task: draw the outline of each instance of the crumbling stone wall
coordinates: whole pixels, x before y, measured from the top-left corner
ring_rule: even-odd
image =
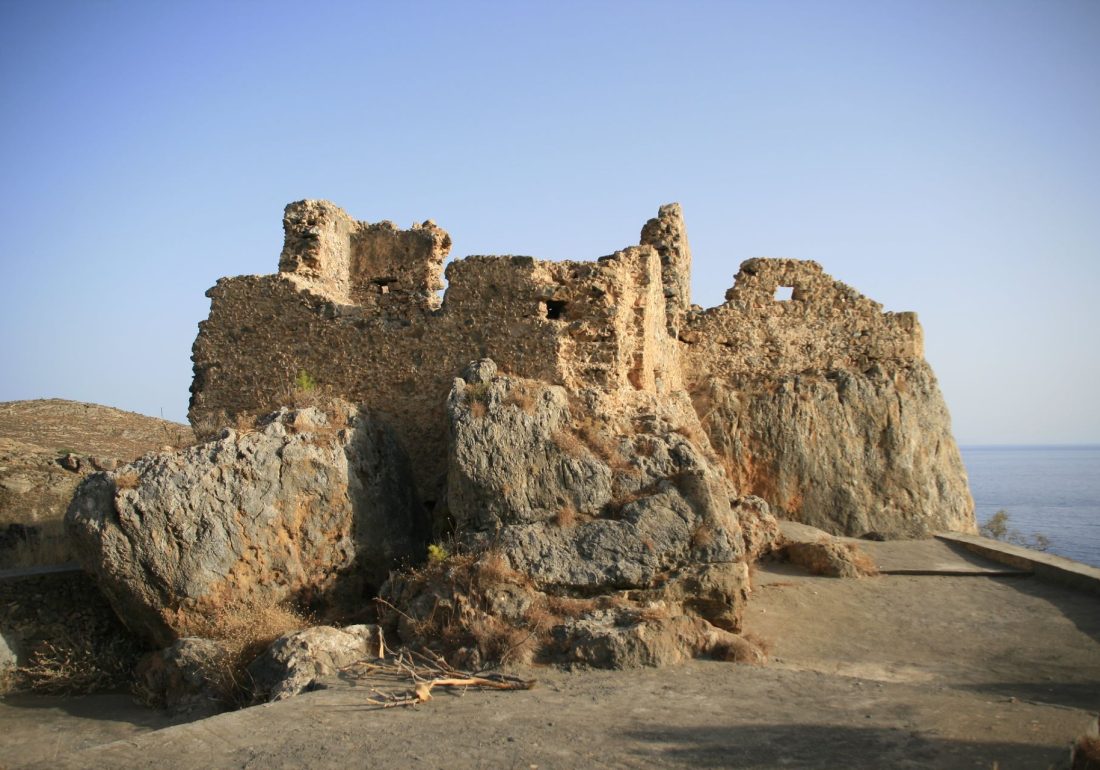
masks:
[[[883,313],[881,306],[826,275],[815,262],[755,259],[744,262],[724,305],[704,311],[690,305],[690,249],[679,205],[665,206],[643,227],[639,244],[594,261],[549,262],[518,256],[471,256],[448,265],[446,294],[440,300],[441,266],[450,248],[450,237],[430,221],[402,231],[390,223],[363,224],[326,201],[303,201],[287,206],[279,274],[221,279],[209,292],[212,310],[195,343],[190,420],[200,437],[288,402],[298,373],[305,372],[326,392],[366,406],[389,422],[408,447],[422,500],[439,500],[444,495],[448,422],[444,406],[453,381],[470,361],[489,357],[507,374],[579,390],[681,397],[686,389],[736,491],[763,496],[784,515],[851,535],[870,530],[910,537],[937,528],[973,529],[973,506],[942,398],[922,355],[921,330],[913,313]],[[791,300],[775,300],[777,286],[794,287]]]
[[[212,300],[210,317],[202,323],[193,351],[194,372],[190,418],[199,436],[210,437],[222,427],[286,402],[299,372],[304,372],[324,390],[384,414],[408,444],[423,496],[431,500],[443,474],[447,430],[444,405],[454,377],[472,360],[492,357],[504,371],[576,390],[586,387],[641,389],[661,394],[682,387],[676,342],[665,333],[666,317],[660,253],[651,245],[632,247],[592,262],[546,262],[527,257],[471,257],[449,264],[446,274],[449,284],[442,303],[434,293],[442,283],[439,271],[451,240],[430,222],[402,232],[389,223],[370,225],[355,222],[330,202],[306,201],[289,205],[284,220],[286,239],[278,275],[223,278],[208,293]]]
[[[842,368],[863,370],[878,362],[912,363],[923,359],[923,336],[915,312],[884,313],[881,305],[826,274],[818,263],[811,261],[756,258],[743,262],[723,305],[690,314],[681,338],[684,342],[685,368],[691,379],[782,374]],[[777,291],[783,288],[792,289],[790,300],[777,299]]]
[[[883,312],[882,306],[826,274],[816,262],[785,259],[753,259],[743,262],[723,305],[689,314],[682,334],[685,377],[697,410],[713,446],[725,460],[726,473],[739,491],[767,499],[775,513],[840,534],[861,535],[870,532],[915,538],[936,530],[974,530],[973,505],[959,453],[951,433],[949,417],[933,373],[923,358],[923,335],[915,314]],[[776,298],[782,286],[790,289],[790,299]]]

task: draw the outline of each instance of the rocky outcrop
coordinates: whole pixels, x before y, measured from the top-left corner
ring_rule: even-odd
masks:
[[[767,499],[776,515],[851,537],[874,531],[890,538],[924,537],[937,530],[973,531],[975,524],[965,469],[951,432],[949,416],[932,370],[923,359],[922,332],[913,313],[883,313],[881,306],[825,274],[815,262],[758,259],[744,262],[724,305],[689,316],[684,351],[693,401],[712,443],[737,490]],[[776,292],[784,286],[792,290],[790,299],[777,299]]]
[[[873,531],[892,538],[920,538],[941,530],[970,531],[973,527],[973,508],[964,467],[950,431],[949,419],[935,380],[926,364],[918,363],[902,368],[871,367],[865,372],[843,369],[820,373],[794,374],[769,380],[742,378],[714,382],[696,395],[704,423],[737,488],[768,500],[777,515],[842,535],[859,536]]]
[[[290,599],[322,607],[359,606],[400,562],[422,556],[428,525],[416,496],[408,462],[392,433],[380,421],[346,404],[332,403],[326,413],[316,408],[279,411],[251,431],[226,430],[219,439],[177,453],[149,456],[113,472],[94,475],[81,485],[68,511],[66,524],[79,558],[127,624],[162,646],[209,624],[210,617],[235,603],[274,605]]]
[[[405,641],[422,641],[423,629],[409,617],[430,621],[445,606],[462,617],[459,626],[484,630],[461,641],[466,654],[488,657],[506,643],[509,627],[535,639],[532,655],[614,667],[674,660],[728,648],[732,642],[720,635],[736,633],[749,590],[748,561],[775,540],[776,528],[764,501],[734,498],[688,402],[595,390],[570,395],[563,388],[498,373],[492,360],[474,362],[454,384],[447,404],[451,422],[447,508],[465,561],[391,581],[387,596],[406,616],[393,619]],[[752,531],[751,540],[745,538],[742,517]]]
[[[134,669],[134,690],[146,704],[196,719],[219,713],[227,708],[226,695],[222,687],[222,673],[228,653],[224,645],[214,640],[195,637],[183,637],[164,649],[145,655]]]

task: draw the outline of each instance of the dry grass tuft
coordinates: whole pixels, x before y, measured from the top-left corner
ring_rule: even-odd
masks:
[[[585,445],[580,441],[576,435],[567,430],[558,430],[552,435],[552,440],[563,453],[574,457],[578,457],[586,453]]]
[[[487,412],[487,407],[483,401],[470,401],[470,412],[473,417],[480,420],[486,416]]]
[[[382,616],[397,622],[404,642],[435,650],[451,661],[462,661],[476,669],[489,662],[529,662],[539,646],[543,631],[524,617],[501,617],[496,602],[500,596],[521,596],[534,593],[529,577],[514,570],[500,552],[491,549],[478,557],[462,553],[451,555],[405,573],[401,578],[405,585],[397,606],[383,598],[379,600]]]
[[[244,706],[250,699],[251,681],[247,673],[247,666],[274,641],[282,636],[308,627],[313,623],[307,615],[285,604],[273,604],[257,601],[249,601],[218,608],[188,628],[188,634],[219,641],[225,652],[212,663],[206,674],[208,682],[228,706]]]
[[[666,621],[671,618],[671,614],[668,608],[663,605],[654,605],[635,609],[631,614],[631,619],[637,623],[658,623]]]
[[[703,445],[703,438],[699,431],[693,426],[681,426],[672,427],[671,432],[676,433],[686,438],[694,444]]]
[[[523,584],[527,582],[526,576],[513,569],[507,559],[501,552],[494,550],[489,550],[480,557],[473,565],[476,572],[476,577],[481,587],[490,588],[507,583]]]
[[[579,514],[575,506],[570,502],[566,502],[558,511],[553,521],[555,525],[561,528],[569,528],[574,527],[577,523]]]
[[[535,414],[535,397],[530,388],[526,383],[520,383],[513,387],[503,401],[504,404],[512,406],[529,415]]]
[[[486,403],[488,399],[489,387],[489,383],[473,383],[467,384],[465,391],[465,395],[470,402],[475,402]]]
[[[566,596],[546,596],[546,610],[552,615],[558,618],[579,618],[599,608],[598,600],[590,598],[581,598]]]
[[[655,485],[649,485],[621,495],[617,497],[608,504],[605,509],[605,514],[610,518],[617,518],[621,515],[624,508],[632,503],[650,496],[654,494],[655,490]]]
[[[121,688],[129,683],[132,669],[140,650],[134,640],[126,637],[116,637],[105,643],[90,644],[86,638],[63,637],[52,642],[42,642],[31,651],[27,664],[16,669],[12,678],[15,689],[47,694],[83,694]]]
[[[715,533],[713,528],[707,523],[701,523],[695,530],[692,536],[692,546],[696,548],[704,548],[713,545],[715,541]]]
[[[468,623],[467,630],[485,660],[524,664],[530,663],[539,645],[536,630],[514,626],[495,616],[487,614],[480,614]]]
[[[115,488],[118,490],[131,490],[137,488],[139,481],[139,474],[134,471],[123,471],[115,476],[114,481]]]
[[[602,426],[590,417],[580,421],[577,428],[577,432],[580,438],[596,456],[612,465],[625,462],[619,451],[618,442],[608,436],[606,426]]]
[[[256,431],[256,416],[246,413],[241,413],[234,416],[234,420],[233,427],[236,432],[240,434],[247,434]]]

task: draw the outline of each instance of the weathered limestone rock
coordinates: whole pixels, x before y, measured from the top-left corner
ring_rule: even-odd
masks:
[[[876,364],[864,372],[842,369],[826,373],[789,375],[764,382],[742,378],[721,383],[716,381],[696,400],[707,413],[705,424],[719,453],[723,454],[736,487],[769,500],[776,514],[838,534],[857,536],[874,531],[893,538],[924,537],[938,530],[972,531],[973,507],[961,458],[950,432],[949,419],[935,380],[925,363],[890,369]]]
[[[199,718],[219,713],[227,708],[225,693],[221,690],[222,669],[228,654],[224,646],[215,640],[192,637],[177,639],[170,647],[145,655],[134,670],[135,689],[149,705],[192,717]]]
[[[587,411],[579,400],[572,415],[564,389],[505,376],[493,376],[491,362],[480,362],[465,371],[472,381],[457,378],[447,405],[452,418],[452,448],[448,506],[458,533],[493,534],[514,569],[531,576],[538,585],[589,591],[652,586],[659,574],[694,564],[742,561],[745,549],[739,523],[729,504],[729,491],[724,477],[687,435],[671,430],[620,435],[616,423],[639,423],[627,417],[612,419],[612,400],[604,399],[602,414]]]
[[[815,262],[758,259],[744,262],[724,305],[690,315],[686,325],[684,353],[693,400],[712,443],[738,491],[766,499],[776,514],[838,534],[857,536],[873,531],[892,537],[923,537],[936,530],[973,531],[975,524],[965,470],[951,432],[949,416],[931,369],[923,360],[921,331],[913,313],[883,313],[880,306],[826,275]],[[793,287],[791,300],[774,298],[778,287]]]
[[[691,305],[690,289],[691,253],[688,243],[686,227],[679,204],[674,203],[661,206],[657,217],[648,220],[642,229],[639,244],[653,246],[661,257],[662,279],[667,315],[667,331],[672,338],[677,338],[685,316]]]
[[[739,519],[750,521],[757,554],[776,539],[776,526],[762,499],[734,500],[687,398],[657,399],[646,393],[592,390],[570,395],[564,388],[501,374],[490,359],[473,362],[455,382],[447,403],[451,426],[448,510],[462,554],[454,564],[441,563],[407,576],[395,576],[382,591],[389,604],[402,609],[387,621],[405,642],[424,642],[434,635],[452,639],[451,653],[476,664],[526,646],[526,653],[542,659],[611,667],[666,664],[697,655],[727,656],[749,594],[748,550]]]
[[[306,690],[318,677],[333,676],[341,669],[356,662],[383,657],[381,629],[374,625],[354,625],[343,628],[328,626],[317,626],[284,636],[277,640],[248,666],[255,701],[276,701],[292,697]]]
[[[454,425],[447,485],[449,511],[458,530],[492,531],[504,525],[553,520],[566,506],[580,512],[595,512],[612,500],[612,473],[607,464],[581,448],[570,429],[567,393],[561,388],[496,376],[496,364],[487,358],[466,368],[467,380],[456,380],[447,403]]]
[[[283,410],[264,421],[256,431],[225,430],[221,438],[177,453],[149,456],[114,472],[95,474],[81,485],[68,511],[66,525],[83,567],[92,573],[124,622],[163,646],[202,627],[224,607],[242,603],[274,605],[287,600],[338,605],[347,601],[359,605],[371,587],[377,587],[400,561],[422,556],[428,525],[416,495],[409,465],[394,435],[378,420],[345,404],[333,404],[328,414],[314,408]]]

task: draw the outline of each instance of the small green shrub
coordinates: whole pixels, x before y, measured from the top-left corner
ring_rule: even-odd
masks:
[[[450,556],[450,554],[446,547],[433,543],[428,546],[428,553],[427,555],[429,563],[435,564],[439,564],[447,560]]]
[[[1006,510],[1002,509],[996,512],[984,523],[979,526],[979,533],[984,537],[1044,552],[1049,550],[1051,544],[1048,537],[1040,533],[1033,533],[1030,537],[1026,537],[1021,533],[1009,525],[1009,515]]]
[[[316,390],[317,386],[316,380],[304,369],[300,369],[295,378],[295,388],[300,392],[304,394],[309,394]]]

